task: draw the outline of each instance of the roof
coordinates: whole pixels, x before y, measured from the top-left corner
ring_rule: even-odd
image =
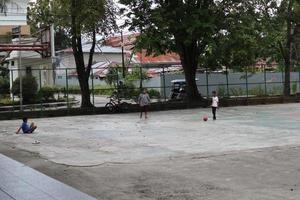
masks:
[[[96,63],[91,66],[92,69],[92,73],[94,77],[102,77],[100,78],[106,77],[107,73],[109,72],[109,68],[118,66],[118,63],[109,61],[101,61]],[[77,76],[77,71],[75,70],[71,72],[69,72],[68,76]]]
[[[154,66],[161,65],[166,65],[170,66],[175,65],[181,65],[181,61],[179,55],[173,52],[162,55],[157,56],[153,55],[147,55],[147,51],[143,50],[142,52],[134,52],[134,54],[132,62],[135,63],[146,65],[156,65]],[[131,34],[125,35],[123,37],[123,45],[121,36],[117,36],[111,37],[105,40],[104,44],[107,46],[110,46],[114,48],[122,48],[122,44],[126,50],[132,51],[134,47],[136,39],[139,35],[139,33],[135,33]]]
[[[95,49],[95,53],[110,54],[122,54],[122,49],[120,48],[118,48],[110,46],[104,46],[96,45]],[[92,43],[87,43],[82,46],[83,53],[89,53],[92,46]],[[60,52],[71,53],[73,52],[72,48],[68,48],[68,49],[63,50]]]
[[[126,50],[132,50],[135,44],[137,36],[139,36],[139,34],[137,33],[133,34],[131,34],[123,35],[123,45]],[[108,46],[114,47],[118,47],[121,48],[122,46],[122,40],[121,36],[113,36],[115,37],[111,37],[105,40],[104,44]]]
[[[137,52],[134,59],[135,59],[137,63],[148,64],[163,64],[176,65],[180,65],[181,63],[181,61],[179,55],[175,53],[165,53],[167,54],[157,56],[153,55],[147,55],[146,50],[141,51],[143,52]]]

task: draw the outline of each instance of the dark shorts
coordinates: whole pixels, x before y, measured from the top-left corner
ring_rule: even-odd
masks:
[[[144,105],[146,106],[141,106],[141,112],[147,112],[149,108],[149,105]]]
[[[28,129],[30,130],[24,131],[24,134],[28,134],[33,133],[35,129],[33,128]]]

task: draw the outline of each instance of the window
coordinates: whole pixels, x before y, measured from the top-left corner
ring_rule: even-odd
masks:
[[[15,61],[11,61],[11,66],[15,66]]]

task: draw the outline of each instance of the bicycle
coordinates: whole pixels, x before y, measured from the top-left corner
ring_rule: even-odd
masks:
[[[125,111],[129,109],[130,103],[125,102],[121,102],[121,100],[114,95],[113,95],[109,97],[108,98],[110,99],[108,103],[105,106],[105,107],[108,111],[112,113]]]

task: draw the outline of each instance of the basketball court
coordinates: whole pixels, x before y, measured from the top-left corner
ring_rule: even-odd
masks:
[[[100,181],[98,191],[92,191],[91,195],[99,198],[112,196],[101,196],[106,189],[101,187],[105,184],[113,195],[122,188],[129,191],[128,199],[149,199],[154,198],[152,192],[146,197],[141,196],[139,191],[127,189],[130,185],[137,180],[140,174],[145,180],[144,187],[151,185],[152,190],[158,190],[148,172],[166,184],[167,190],[175,196],[166,199],[190,199],[182,196],[176,196],[172,188],[181,186],[182,180],[187,185],[191,184],[187,192],[191,192],[191,199],[198,199],[202,194],[197,194],[197,185],[193,178],[204,181],[209,180],[202,189],[209,193],[209,197],[216,199],[277,199],[283,197],[287,199],[300,199],[300,191],[294,191],[299,183],[299,173],[289,175],[288,172],[299,170],[300,160],[296,157],[300,143],[300,104],[280,104],[276,105],[269,105],[221,108],[217,113],[217,121],[212,121],[210,108],[202,109],[179,110],[149,113],[149,119],[139,119],[139,113],[123,114],[34,119],[38,127],[37,133],[30,135],[18,135],[14,134],[21,120],[0,121],[0,142],[22,151],[38,153],[40,157],[51,162],[79,170],[83,173],[93,171],[93,175],[89,174],[89,179],[93,178]],[[176,174],[176,180],[168,176],[168,172]],[[119,176],[118,181],[108,178],[109,174],[117,179],[115,173]],[[118,189],[114,190],[107,185],[116,184]],[[210,116],[207,122],[202,121],[204,115]],[[121,194],[112,199],[126,199]],[[213,172],[219,166],[224,166],[217,173]],[[227,180],[234,181],[232,183],[225,187]],[[265,168],[269,171],[258,176]],[[243,173],[239,171],[246,168],[250,170]],[[130,177],[119,180],[125,174]],[[105,173],[114,167],[114,172]],[[282,189],[283,184],[291,184]],[[289,165],[291,160],[293,156],[293,165]],[[172,179],[170,186],[166,181]],[[238,189],[246,184],[242,191]],[[272,177],[281,174],[277,179]],[[189,175],[191,179],[183,179]],[[37,139],[40,144],[34,144]],[[147,176],[152,183],[147,182]],[[295,178],[295,183],[289,183]],[[213,194],[217,190],[217,197]],[[133,193],[140,195],[134,197]],[[196,162],[200,167],[195,167]],[[107,177],[105,182],[103,176]],[[141,183],[136,183],[137,187]],[[247,189],[252,192],[247,193]]]

